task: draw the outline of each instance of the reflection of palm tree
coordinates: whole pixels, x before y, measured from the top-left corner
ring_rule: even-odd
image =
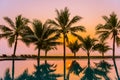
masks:
[[[58,33],[62,33],[63,37],[63,43],[64,57],[64,80],[66,79],[66,58],[65,60],[66,52],[66,46],[65,48],[66,44],[66,39],[68,42],[68,38],[67,34],[70,32],[73,34],[75,34],[76,31],[85,31],[85,28],[82,26],[73,26],[73,24],[77,22],[82,18],[78,16],[74,16],[71,20],[69,19],[70,15],[68,8],[63,9],[65,10],[59,10],[61,11],[56,10],[57,14],[57,17],[54,19],[57,21],[51,20],[50,20],[47,22],[57,27],[58,28],[57,32],[58,30]]]
[[[107,75],[110,71],[112,67],[112,65],[107,62],[103,60],[98,63],[95,63],[96,67],[96,69],[95,69],[97,74],[102,75],[105,79],[106,80],[110,80],[108,76]]]
[[[117,17],[115,13],[111,13],[113,14],[110,14],[110,17],[104,16],[103,17],[103,18],[106,22],[104,25],[100,24],[96,27],[97,33],[98,35],[99,33],[99,38],[103,41],[107,39],[107,37],[108,39],[110,35],[112,35],[113,43],[113,61],[116,73],[118,80],[119,78],[119,76],[116,63],[115,58],[115,44],[116,42],[119,47],[120,39],[118,35],[119,35],[120,26],[119,28],[120,24],[119,22],[120,22]]]
[[[85,75],[80,79],[83,80],[100,80],[100,78],[96,76],[96,74],[94,70],[94,69],[89,66],[86,68],[85,69],[84,73]]]
[[[23,32],[24,34],[26,30],[25,30],[27,26],[28,21],[29,23],[28,19],[24,18],[20,15],[16,17],[15,22],[14,22],[8,17],[4,17],[4,20],[11,26],[9,27],[8,27],[4,25],[0,25],[0,29],[4,32],[1,34],[0,33],[0,38],[7,38],[9,43],[9,46],[12,47],[12,44],[15,43],[14,45],[13,58],[15,56],[17,45],[17,43],[19,36],[23,34]],[[13,65],[12,68],[13,66],[12,73],[12,80],[14,80],[14,59],[13,61]]]
[[[28,74],[28,70],[26,70],[15,80],[34,80],[34,77],[33,76]]]
[[[83,38],[79,36],[78,37],[81,42],[81,48],[87,53],[88,59],[88,67],[90,67],[90,52],[94,50],[95,43],[97,40],[93,38],[90,38],[90,36],[85,37],[87,38]]]
[[[4,80],[12,80],[11,75],[10,77],[9,69],[7,69],[5,75]]]
[[[67,46],[71,51],[74,55],[75,58],[76,56],[76,52],[78,52],[80,47],[82,46],[78,43],[77,39],[76,41],[72,43],[73,42],[69,42]]]
[[[48,27],[46,23],[42,24],[42,22],[38,20],[34,20],[32,24],[33,24],[33,29],[31,29],[31,31],[28,35],[24,36],[24,39],[27,39],[25,40],[31,42],[36,45],[36,48],[34,49],[38,49],[38,58],[37,63],[39,67],[40,61],[40,50],[43,49],[46,44],[49,45],[53,46],[56,45],[57,42],[53,42],[58,38],[58,35],[55,34],[55,29],[50,27],[49,25]]]
[[[67,80],[69,80],[70,74],[71,73],[73,72],[75,75],[79,75],[79,74],[83,69],[82,68],[76,60],[72,61],[72,62],[68,69]]]
[[[57,80],[57,78],[62,76],[63,75],[53,73],[57,70],[56,69],[57,66],[53,64],[52,65],[47,63],[46,64],[42,64],[39,66],[35,66],[36,71],[33,73],[33,75],[35,80]]]

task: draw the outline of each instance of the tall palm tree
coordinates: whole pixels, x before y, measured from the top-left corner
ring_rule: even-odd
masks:
[[[2,32],[0,35],[0,38],[4,38],[8,39],[9,46],[12,47],[12,46],[14,42],[14,46],[13,57],[14,58],[14,56],[15,56],[17,47],[18,39],[22,34],[26,32],[26,27],[27,29],[29,20],[23,17],[21,16],[23,15],[19,15],[15,18],[15,22],[11,21],[13,20],[8,17],[4,17],[4,20],[10,25],[8,26],[4,25],[0,25],[0,30],[1,28]],[[14,60],[13,58],[12,74],[12,80],[14,80]]]
[[[118,72],[118,71],[115,59],[115,43],[116,43],[118,47],[120,43],[119,33],[120,27],[120,20],[118,20],[117,16],[113,11],[112,15],[111,13],[109,17],[105,16],[103,16],[103,20],[104,19],[106,23],[104,24],[99,24],[96,28],[96,33],[99,34],[99,38],[103,41],[111,37],[110,36],[112,36],[111,39],[112,37],[113,43],[112,47],[113,49],[113,61],[116,73],[118,80],[120,79]]]
[[[76,54],[79,50],[81,46],[78,42],[78,40],[76,40],[76,41],[72,43],[73,42],[68,42],[68,45],[67,46],[71,51],[74,55],[75,58],[76,56]]]
[[[90,52],[93,51],[94,51],[94,46],[96,45],[96,41],[98,41],[94,38],[90,38],[92,37],[88,36],[84,38],[83,38],[79,36],[78,37],[78,38],[81,42],[81,49],[85,51],[87,53],[88,59],[88,67],[90,67]]]
[[[55,42],[55,40],[57,40],[59,36],[58,34],[55,34],[56,29],[55,28],[51,28],[51,26],[48,26],[46,22],[43,24],[42,23],[40,20],[34,20],[32,23],[33,27],[32,25],[33,29],[30,28],[29,33],[30,34],[25,35],[23,39],[26,41],[30,42],[36,45],[35,49],[39,50],[38,51],[38,56],[37,63],[39,67],[40,63],[40,52],[44,47],[47,43],[47,45],[56,46],[54,45],[59,44],[59,42]]]
[[[70,15],[69,10],[66,6],[64,9],[65,10],[59,10],[61,11],[57,10],[56,9],[57,17],[56,16],[55,20],[49,20],[48,23],[57,27],[58,30],[57,31],[58,33],[63,35],[63,47],[64,61],[63,59],[64,63],[64,80],[66,79],[66,58],[65,60],[66,52],[66,41],[68,41],[68,36],[67,35],[69,32],[73,34],[75,34],[76,31],[80,31],[84,32],[85,30],[86,29],[82,26],[73,26],[73,24],[74,24],[80,20],[82,18],[79,16],[74,16],[70,21]]]

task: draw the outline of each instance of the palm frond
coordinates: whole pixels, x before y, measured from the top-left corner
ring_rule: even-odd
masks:
[[[0,28],[2,32],[13,31],[13,30],[8,27],[4,25],[0,25]]]
[[[117,35],[116,37],[116,42],[117,46],[120,46],[120,39]]]
[[[77,22],[81,19],[83,18],[79,16],[74,16],[68,24],[67,27],[73,26],[71,25],[75,23]]]
[[[75,26],[70,28],[71,32],[75,32],[79,31],[82,32],[86,32],[86,30],[84,26]]]
[[[8,39],[9,46],[12,47],[12,43],[13,44],[15,40],[15,36],[13,35],[11,35]]]
[[[109,20],[110,19],[106,16],[102,16],[102,17],[107,23]]]
[[[8,17],[4,17],[4,20],[9,24],[12,29],[15,29],[15,25],[13,21]]]
[[[0,34],[0,39],[3,38],[7,38],[13,33],[9,32],[4,33]]]
[[[49,24],[53,25],[57,27],[61,26],[53,20],[49,20],[51,19],[47,20],[47,24]]]
[[[95,30],[99,30],[104,29],[104,25],[102,24],[98,24],[95,29]]]

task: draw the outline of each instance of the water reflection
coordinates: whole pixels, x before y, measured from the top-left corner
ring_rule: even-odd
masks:
[[[88,67],[87,62],[86,60],[69,60],[65,61],[67,62],[67,71],[66,70],[68,80],[115,80],[114,68],[111,67],[113,67],[112,62],[113,61],[107,60],[109,61],[101,60],[91,60],[91,65],[92,66]],[[32,60],[34,61],[19,61],[15,63],[16,68],[15,70],[15,74],[16,80],[63,80],[63,64],[62,60],[49,60],[41,61],[41,65],[40,66],[34,65],[36,61]],[[11,68],[7,69],[4,75],[1,80],[11,80],[11,69],[9,69]],[[68,66],[68,64],[69,64],[71,65]],[[3,62],[2,64],[4,64]],[[29,69],[26,69],[27,68]]]

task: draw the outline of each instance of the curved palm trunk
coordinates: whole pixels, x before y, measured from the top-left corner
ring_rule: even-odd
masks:
[[[66,44],[65,39],[65,34],[63,34],[63,44],[64,56],[63,60],[64,62],[64,80],[66,80],[66,47],[64,46],[66,46],[65,42]]]
[[[13,56],[12,67],[12,80],[14,80],[14,74],[15,70],[14,72],[15,66],[15,60],[14,59],[17,47],[17,41],[18,35],[16,35],[15,43],[14,48]]]
[[[113,60],[114,66],[118,80],[120,79],[117,67],[115,59],[115,34],[113,37]]]
[[[87,51],[88,61],[88,67],[90,67],[90,55],[89,51]]]
[[[67,78],[67,80],[69,80],[70,75],[70,71],[68,71]]]
[[[38,54],[37,65],[40,66],[40,48],[38,48]]]

